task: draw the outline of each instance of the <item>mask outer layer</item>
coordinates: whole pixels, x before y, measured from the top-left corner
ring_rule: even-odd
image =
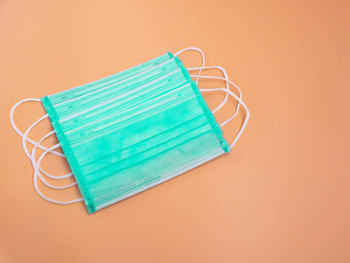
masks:
[[[223,136],[222,131],[202,96],[197,86],[180,60],[170,52],[132,68],[88,84],[41,98],[44,107],[48,114],[69,165],[73,173],[89,213],[96,211],[179,175],[223,154],[230,151],[230,147]]]

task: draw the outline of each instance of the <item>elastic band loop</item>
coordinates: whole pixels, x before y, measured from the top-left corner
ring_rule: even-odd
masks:
[[[29,153],[29,151],[26,145],[27,137],[32,128],[38,124],[40,122],[46,118],[47,118],[47,115],[44,115],[35,122],[27,129],[23,135],[22,140],[22,145],[25,152],[28,157],[31,161],[33,165],[33,169],[34,168],[35,162],[35,152],[37,147],[40,147],[40,145],[38,142],[32,150],[32,154],[34,150],[34,155]],[[48,177],[54,179],[64,179],[69,177],[72,176],[72,173],[70,173],[60,176],[54,176],[48,173],[40,167],[39,166],[39,170]],[[60,156],[65,158],[65,155],[61,153],[61,154],[57,156]],[[48,137],[54,131],[52,131],[47,134]]]
[[[45,196],[39,189],[37,179],[39,175],[40,178],[39,171],[39,166],[44,157],[51,151],[52,151],[60,147],[60,144],[57,144],[53,146],[44,151],[44,152],[39,158],[34,168],[33,180],[34,182],[34,187],[36,191],[43,199],[52,203],[63,205],[66,205],[78,202],[80,202],[84,199],[80,198],[74,200],[66,201],[59,201],[51,199]],[[39,141],[39,144],[48,137],[54,133],[50,133],[52,134],[46,135]]]
[[[230,90],[229,84],[230,85],[227,73],[225,69],[223,67],[219,66],[206,66],[204,67],[197,67],[187,68],[190,72],[191,70],[206,69],[217,69],[221,71],[223,73],[226,86],[226,90]],[[227,94],[229,93],[225,93],[225,97],[223,101],[221,102],[219,106],[218,106],[212,111],[213,113],[214,114],[223,107],[227,100],[229,95]],[[240,89],[236,84],[232,83],[232,84],[237,90],[239,94],[239,97],[242,98],[242,94]],[[240,107],[240,103],[237,103],[236,111],[235,112],[234,117],[238,114]],[[217,79],[219,79],[219,77],[214,77]]]
[[[230,146],[232,149],[237,142],[243,132],[246,127],[247,124],[250,117],[250,113],[249,110],[244,102],[234,93],[230,90],[225,89],[221,88],[216,88],[214,89],[202,89],[199,91],[206,92],[219,91],[223,91],[229,94],[230,95],[240,103],[245,110],[246,112],[246,116],[244,121],[240,129],[235,138],[231,144]],[[233,119],[235,115],[232,116],[221,124],[220,125],[221,127],[225,125]],[[212,76],[197,76],[200,78],[212,78]],[[234,84],[229,80],[227,81],[231,84]],[[190,75],[193,77],[195,77],[195,75]],[[226,80],[223,78],[218,78],[221,79]],[[219,77],[214,77],[217,78]]]
[[[75,182],[73,183],[68,185],[62,186],[56,186],[52,185],[43,177],[39,171],[39,169],[38,167],[38,171],[37,174],[42,182],[44,184],[50,188],[58,190],[65,189],[73,186],[77,183]],[[33,148],[31,157],[32,163],[34,170],[37,166],[39,167],[39,165],[40,164],[36,163],[35,158],[36,150],[43,140],[52,135],[56,132],[52,131],[51,131],[42,138],[37,145]],[[50,152],[52,147],[45,150],[45,152],[46,154]]]
[[[181,50],[175,53],[175,57],[186,51],[191,50],[196,51],[200,53],[202,59],[202,63],[200,67],[191,67],[186,69],[190,71],[193,70],[198,70],[197,74],[200,75],[202,71],[202,69],[216,69],[220,70],[223,74],[225,78],[227,80],[228,80],[228,76],[225,69],[223,67],[219,66],[205,66],[205,58],[204,53],[201,49],[194,47],[190,47]],[[226,93],[224,99],[220,104],[220,105],[215,108],[212,112],[215,113],[220,109],[221,109],[226,102],[228,98],[228,93]],[[236,109],[235,116],[238,114],[240,106],[239,102]],[[239,93],[239,94],[241,98],[241,92],[238,86],[234,84],[233,84],[237,89]],[[229,83],[226,81],[226,89],[229,90]],[[197,76],[195,80],[195,81],[198,86],[198,76]]]
[[[28,128],[24,134],[21,133],[14,123],[13,119],[14,111],[19,105],[25,102],[34,101],[36,102],[41,100],[36,99],[26,99],[17,103],[12,109],[10,113],[10,119],[11,123],[16,132],[22,137],[22,144],[24,151],[27,156],[31,161],[33,164],[33,160],[31,159],[31,155],[26,145],[26,142],[32,140],[28,138],[28,136],[29,132],[39,123],[43,120],[47,118],[48,118],[48,114],[46,114],[41,117],[36,121]],[[54,179],[63,179],[72,176],[72,173],[61,176],[53,176],[48,173],[40,167],[39,166],[39,170],[48,177]],[[50,187],[54,189],[63,189],[68,187],[71,185],[69,185],[65,187],[57,187],[50,184],[49,184],[44,178],[43,183]],[[65,158],[65,155],[62,153],[56,152],[56,155]],[[48,149],[45,147],[40,147],[41,145],[38,146],[43,149]],[[38,145],[38,143],[33,141],[32,142],[36,143],[33,145]]]
[[[179,56],[181,53],[191,50],[199,52],[201,56],[202,62],[201,67],[198,72],[198,74],[200,74],[202,70],[201,68],[204,67],[205,63],[205,59],[204,52],[200,49],[196,47],[189,47],[184,49],[183,49],[179,51],[174,54],[175,56]],[[196,84],[198,84],[198,76],[195,80]]]
[[[40,99],[34,98],[29,98],[21,100],[14,105],[11,109],[10,114],[10,121],[13,128],[19,136],[20,135],[23,139],[23,134],[18,128],[15,124],[14,119],[14,113],[17,107],[26,102],[41,102]],[[38,143],[33,140],[29,138],[26,138],[27,141],[33,145],[35,145]],[[54,151],[51,153],[59,156],[63,157],[65,156],[61,153]],[[39,148],[46,151],[47,147],[40,145]]]

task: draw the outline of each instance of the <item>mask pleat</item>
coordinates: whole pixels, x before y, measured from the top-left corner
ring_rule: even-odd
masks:
[[[217,157],[224,153],[222,148],[218,146],[208,149],[195,157],[188,160],[188,161],[181,163],[181,165],[175,166],[171,169],[165,170],[159,177],[149,176],[148,178],[137,184],[132,183],[132,182],[125,187],[121,187],[118,189],[114,189],[107,185],[100,185],[99,187],[95,187],[94,194],[96,197],[92,203],[91,201],[91,206],[94,210],[98,210],[115,203],[119,201],[127,198],[140,192],[148,189],[156,185],[166,181],[186,172]],[[152,170],[152,165],[155,164],[154,160],[148,164]],[[136,167],[136,169],[140,169],[140,167]]]
[[[90,175],[86,176],[86,179],[91,186],[90,190],[92,197],[99,198],[104,195],[105,199],[109,195],[117,195],[130,191],[134,188],[150,181],[161,179],[162,175],[173,169],[178,165],[181,166],[189,160],[192,160],[197,158],[203,154],[202,147],[212,150],[217,148],[217,143],[213,140],[215,136],[209,131],[198,134],[194,134],[190,137],[184,138],[177,140],[171,141],[169,145],[164,146],[164,148],[159,147],[156,151],[146,152],[137,156],[137,160],[133,160],[129,165],[127,161],[118,163],[113,169],[117,169],[112,172],[108,173],[108,170],[102,170],[101,173],[96,172]],[[136,172],[141,170],[143,173]]]
[[[56,94],[50,95],[51,102],[54,106],[60,103],[65,103],[70,100],[89,93],[99,89],[103,88],[108,85],[110,85],[122,81],[135,75],[139,74],[155,67],[159,65],[167,62],[175,57],[170,53],[168,53],[161,56],[146,62],[134,67],[118,73],[87,84],[82,85]]]
[[[109,103],[97,108],[96,106],[95,110],[91,110],[80,114],[76,114],[70,118],[64,120],[60,120],[60,123],[65,132],[69,132],[73,129],[80,129],[85,125],[95,123],[95,122],[107,117],[114,116],[119,113],[133,108],[134,107],[144,104],[148,101],[154,100],[155,98],[173,90],[174,89],[183,86],[188,80],[180,72],[173,77],[169,79],[162,80],[158,82],[153,85],[149,85],[144,87],[139,90],[136,90],[124,97],[116,99],[111,100]]]
[[[160,78],[166,78],[173,73],[172,72],[180,70],[175,60],[171,60],[167,65],[154,69],[150,72],[141,76],[132,78],[131,80],[121,83],[112,84],[101,89],[98,89],[94,92],[89,93],[83,96],[78,97],[71,103],[60,104],[55,107],[59,115],[57,117],[62,118],[71,114],[88,109],[93,105],[102,104],[112,98],[120,96],[124,96],[126,93],[138,88],[151,82],[156,82]]]
[[[204,115],[196,117],[191,120],[176,126],[177,127],[170,127],[165,131],[158,133],[154,135],[148,135],[148,137],[141,140],[137,135],[129,134],[128,139],[121,143],[123,146],[123,148],[113,150],[109,153],[105,155],[99,156],[93,155],[85,156],[84,159],[85,163],[81,162],[79,164],[82,172],[87,173],[92,172],[98,169],[101,169],[109,165],[130,157],[143,151],[146,151],[153,148],[161,145],[168,142],[168,141],[189,133],[206,125],[209,128],[211,128],[206,119]]]
[[[122,170],[135,166],[135,165],[143,162],[145,165],[151,159],[156,157],[165,152],[177,147],[185,145],[191,141],[204,135],[210,133],[211,129],[210,125],[204,125],[200,127],[189,132],[176,137],[169,140],[167,144],[162,144],[156,145],[148,150],[140,151],[137,155],[133,155],[119,161],[101,170],[86,174],[85,175],[86,180],[90,182],[90,183],[97,180],[101,180],[110,176],[116,175],[118,177],[118,173]],[[143,174],[138,176],[143,177]]]
[[[156,114],[159,112],[165,111],[169,109],[178,104],[184,104],[181,106],[186,107],[187,103],[191,103],[191,99],[195,96],[191,90],[190,85],[175,90],[164,95],[164,99],[155,102],[151,101],[124,112],[120,114],[115,118],[101,121],[98,126],[94,125],[82,129],[77,132],[73,132],[66,135],[72,145],[74,145],[82,142],[86,142],[93,138],[107,134],[136,122],[140,121],[146,118],[151,114]]]
[[[137,143],[147,138],[150,138],[191,120],[196,117],[203,115],[203,111],[198,107],[189,114],[188,109],[193,109],[196,102],[194,99],[182,102],[179,107],[171,108],[159,112],[141,120],[123,126],[122,123],[116,126],[113,132],[108,133],[104,130],[104,136],[97,136],[90,140],[86,140],[82,143],[72,145],[70,142],[70,146],[74,151],[77,159],[80,165],[86,163],[85,159],[94,159],[96,154],[93,152],[86,152],[87,149],[91,149],[93,146],[100,149],[99,150],[98,154],[103,156],[112,153],[117,150],[125,148],[132,144]],[[191,126],[186,129],[190,130]]]
[[[159,142],[151,147],[147,149],[145,148],[141,150],[140,147],[131,148],[120,152],[119,153],[120,158],[115,162],[96,171],[89,171],[88,173],[84,173],[86,177],[86,180],[100,180],[100,179],[108,176],[115,175],[122,169],[126,169],[133,166],[138,163],[145,161],[166,151],[179,146],[195,138],[211,131],[211,127],[207,124],[204,124],[193,130],[168,139],[167,143],[163,143]],[[132,152],[135,151],[135,153]]]

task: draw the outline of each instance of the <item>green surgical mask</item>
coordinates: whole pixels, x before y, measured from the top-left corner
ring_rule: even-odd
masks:
[[[186,69],[178,57],[186,49],[175,54],[168,53],[127,70],[91,83],[41,98],[42,103],[47,113],[37,121],[22,134],[13,122],[13,113],[17,106],[26,101],[39,101],[35,99],[26,99],[16,104],[11,111],[11,121],[15,129],[21,135],[25,152],[32,161],[34,172],[34,184],[36,191],[45,199],[56,204],[67,204],[84,201],[89,214],[170,179],[230,151],[246,126],[249,116],[249,111],[241,99],[240,89],[231,82],[238,90],[239,96],[229,90],[229,81],[225,70],[220,67],[205,67],[203,62],[201,67]],[[238,102],[235,114],[221,125],[222,126],[234,118],[242,105],[246,112],[246,118],[234,142],[230,145],[224,138],[220,127],[202,96],[201,92],[223,91],[227,94],[224,100],[213,112],[221,108],[229,95],[233,96]],[[42,194],[38,186],[38,178],[46,185],[55,189],[63,189],[75,185],[75,183],[61,187],[51,185],[44,176],[59,180],[73,175],[83,198],[69,201],[55,201]],[[49,152],[66,158],[73,173],[60,176],[52,176],[40,167],[40,163]],[[49,118],[54,130],[46,135],[38,142],[28,139],[29,131],[45,118]],[[226,89],[207,89],[199,90],[197,86],[198,78],[218,78],[226,81]],[[200,72],[207,68],[217,68],[224,73],[225,78],[201,76]],[[56,134],[59,144],[47,148],[41,145],[46,138]],[[27,141],[35,145],[30,154],[26,146]],[[44,153],[36,160],[37,147],[43,149]],[[198,71],[198,75],[190,75],[188,71]],[[64,154],[54,151],[61,147]],[[199,51],[203,54],[199,49],[189,48]]]

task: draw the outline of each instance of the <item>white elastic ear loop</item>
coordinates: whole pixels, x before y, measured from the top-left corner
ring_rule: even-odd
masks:
[[[190,47],[181,50],[175,53],[175,56],[179,56],[182,53],[189,50],[198,51],[201,55],[202,59],[202,63],[200,67],[191,67],[186,69],[189,70],[198,70],[197,76],[198,75],[200,75],[202,71],[202,69],[217,69],[221,71],[222,71],[223,75],[224,75],[225,79],[228,80],[228,76],[225,69],[223,67],[219,66],[204,66],[205,64],[205,58],[204,53],[201,49],[194,47]],[[224,99],[220,104],[220,105],[215,108],[212,112],[215,113],[223,107],[227,100],[229,95],[226,92]],[[238,102],[234,117],[238,114],[240,105]],[[241,92],[238,86],[233,83],[233,86],[238,90],[239,94],[240,98],[241,96]],[[226,80],[226,89],[229,90],[229,84]],[[198,77],[196,76],[196,77],[195,81],[198,86]]]
[[[43,177],[39,171],[39,165],[35,160],[36,149],[40,146],[41,142],[47,138],[48,137],[55,133],[54,131],[51,131],[43,137],[41,139],[38,143],[39,144],[35,145],[32,151],[31,157],[32,163],[34,170],[37,166],[38,168],[37,174],[42,183],[44,184],[50,188],[58,190],[65,189],[73,186],[76,185],[76,182],[67,185],[61,186],[56,186],[52,185]],[[51,147],[46,150],[45,151],[46,154],[45,155],[53,150],[52,147]],[[54,179],[56,179],[55,177]],[[63,179],[62,177],[61,179]]]
[[[66,205],[82,201],[84,199],[80,198],[76,199],[75,200],[65,201],[59,201],[51,199],[45,196],[39,189],[37,180],[39,173],[38,174],[39,168],[39,166],[42,160],[46,155],[48,153],[60,147],[60,144],[57,144],[53,146],[44,151],[44,152],[39,158],[35,166],[34,171],[33,179],[34,183],[34,187],[37,193],[44,199],[49,202],[57,204]],[[48,135],[45,135],[39,142],[39,144],[45,139],[51,135],[52,134]],[[36,144],[35,149],[37,146]]]
[[[239,91],[240,97],[237,97],[236,93],[235,96],[240,99],[238,100],[237,98],[238,104],[241,104],[241,92],[238,86],[233,83],[233,82],[228,79],[222,78],[223,77],[209,76],[197,76],[200,78],[215,79],[228,81],[227,82],[232,85],[236,88],[238,88],[237,90]],[[236,112],[228,119],[224,121],[224,122],[220,124],[220,126],[224,126],[225,125],[236,117],[237,113],[238,113],[236,109]],[[227,94],[231,94],[229,92],[233,93],[231,92],[233,91],[225,89],[227,92]],[[200,89],[200,91],[205,91],[210,89]],[[191,77],[195,77],[197,75],[190,75]],[[220,90],[222,89],[218,89],[216,90]]]
[[[228,90],[230,89],[229,85],[230,85],[227,73],[226,71],[223,67],[219,66],[206,66],[204,67],[194,67],[188,68],[186,69],[192,71],[190,70],[207,69],[217,69],[221,71],[223,73],[226,86],[227,91]],[[227,92],[224,99],[220,104],[220,105],[215,108],[212,112],[215,113],[223,107],[227,100],[229,95]],[[240,89],[237,85],[232,82],[232,84],[237,90],[240,98],[242,99],[242,94]],[[237,105],[235,113],[233,118],[238,114],[240,106],[240,103],[237,103]],[[217,79],[220,79],[218,78],[214,77]],[[200,90],[202,90],[201,88]]]
[[[13,128],[16,132],[18,134],[23,138],[23,134],[18,128],[15,124],[14,119],[14,113],[17,107],[26,102],[41,102],[40,99],[34,98],[26,98],[28,99],[24,99],[18,102],[11,108],[10,115],[10,121]],[[29,138],[26,138],[26,142],[27,141],[33,145],[35,145],[38,143],[33,140]],[[59,155],[57,156],[65,157],[62,153],[54,151],[52,151],[52,154]],[[46,151],[47,147],[40,145],[39,148]]]
[[[31,160],[32,164],[36,162],[34,161],[36,160],[32,159],[32,155],[30,154],[28,149],[26,145],[26,141],[28,141],[28,135],[31,130],[34,127],[43,120],[47,118],[49,116],[46,114],[40,118],[35,122],[27,129],[23,135],[22,140],[22,145],[26,155],[27,155],[30,160]],[[59,176],[52,176],[52,175],[48,173],[40,167],[39,166],[39,170],[48,177],[54,179],[64,179],[69,177],[72,176],[72,173],[69,173],[65,175]],[[61,154],[57,156],[60,156],[65,158],[65,154]],[[38,143],[35,144],[38,145]],[[40,147],[40,146],[41,145],[37,146]],[[35,157],[35,154],[34,155]],[[34,169],[34,166],[33,167]]]
[[[179,51],[174,54],[175,56],[179,56],[182,53],[186,51],[192,50],[195,51],[199,52],[201,56],[202,62],[201,67],[198,72],[198,75],[200,74],[202,70],[201,68],[204,67],[205,63],[205,59],[204,52],[200,49],[196,47],[189,47],[184,49],[183,49]],[[195,80],[196,84],[198,84],[198,77]]]
[[[28,134],[32,128],[36,126],[38,123],[47,118],[49,118],[47,114],[44,115],[36,121],[28,128],[24,134],[18,129],[14,122],[13,115],[14,117],[14,112],[19,105],[26,102],[40,102],[40,100],[35,98],[28,98],[30,99],[25,99],[20,101],[13,106],[10,112],[10,121],[14,129],[22,138],[22,143],[25,153],[30,160],[31,156],[26,146],[27,141],[33,144],[33,145],[37,145],[38,143],[28,138]],[[72,174],[68,174],[63,176],[53,176],[51,175],[45,171],[40,167],[39,166],[39,170],[47,176],[53,179],[63,179],[68,177]],[[66,158],[64,157],[66,156],[62,153],[54,151],[52,153],[58,156]],[[40,145],[39,147],[42,149],[48,149],[45,147]],[[52,187],[50,184],[47,186]],[[62,188],[57,188],[60,189]]]
[[[203,92],[222,91],[226,92],[239,102],[245,110],[246,112],[246,116],[244,121],[240,129],[235,138],[231,144],[230,146],[232,149],[237,142],[243,132],[246,127],[247,124],[250,117],[250,113],[248,108],[244,102],[234,93],[230,90],[225,89],[221,88],[216,88],[214,89],[204,89],[200,90]],[[235,117],[231,117],[225,121],[220,125],[221,127],[223,126],[233,119]],[[212,76],[197,76],[200,78],[212,78]],[[230,84],[234,84],[229,80],[228,80]],[[222,79],[224,78],[220,78],[218,79]],[[194,77],[193,75],[190,76]],[[216,78],[218,77],[213,77]]]

